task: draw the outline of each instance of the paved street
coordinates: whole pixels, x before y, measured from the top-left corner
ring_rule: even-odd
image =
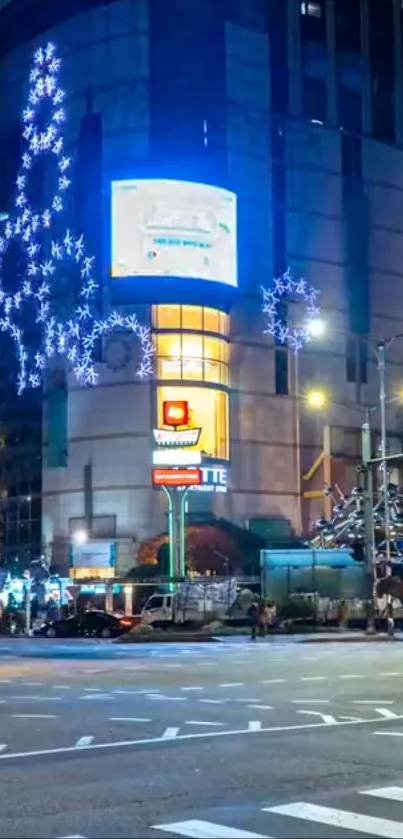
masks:
[[[126,647],[102,642],[90,642],[0,639],[0,839],[30,839],[81,836],[87,839],[184,836],[211,839],[264,837],[290,837],[403,836],[403,643],[302,644],[292,640],[273,639],[253,644],[244,638],[217,644],[175,646],[152,644]]]

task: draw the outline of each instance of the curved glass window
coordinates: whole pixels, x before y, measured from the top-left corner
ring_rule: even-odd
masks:
[[[229,338],[229,316],[225,313],[213,308],[188,305],[165,305],[157,305],[152,307],[152,325],[155,330],[165,330],[178,329],[217,333]]]
[[[205,457],[227,460],[229,459],[229,417],[228,393],[217,389],[183,385],[175,385],[173,386],[158,386],[157,391],[157,407],[158,427],[163,427],[163,403],[167,401],[187,401],[189,408],[189,427],[202,429],[198,443],[194,448],[201,451]]]
[[[167,332],[156,335],[157,357],[157,379],[162,380],[171,380],[204,381],[229,386],[229,345],[227,341],[216,337],[194,333],[181,333]]]

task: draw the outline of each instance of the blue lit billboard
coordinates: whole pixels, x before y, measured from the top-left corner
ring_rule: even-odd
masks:
[[[209,185],[184,181],[156,179],[133,179],[112,181],[112,239],[111,274],[114,279],[130,277],[181,278],[204,280],[236,288],[238,283],[237,270],[237,207],[235,194],[227,190]]]

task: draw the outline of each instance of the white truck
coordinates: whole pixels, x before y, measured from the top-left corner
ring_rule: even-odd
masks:
[[[237,598],[237,581],[233,578],[229,578],[226,582],[201,584],[197,583],[181,583],[174,592],[156,593],[149,597],[142,610],[141,615],[143,624],[149,624],[163,629],[171,624],[202,623],[210,618],[223,619],[228,613]]]

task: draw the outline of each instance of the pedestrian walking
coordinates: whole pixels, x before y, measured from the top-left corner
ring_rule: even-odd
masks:
[[[251,605],[248,613],[251,620],[251,639],[256,641],[257,634],[260,624],[260,616],[259,605],[255,600]]]

